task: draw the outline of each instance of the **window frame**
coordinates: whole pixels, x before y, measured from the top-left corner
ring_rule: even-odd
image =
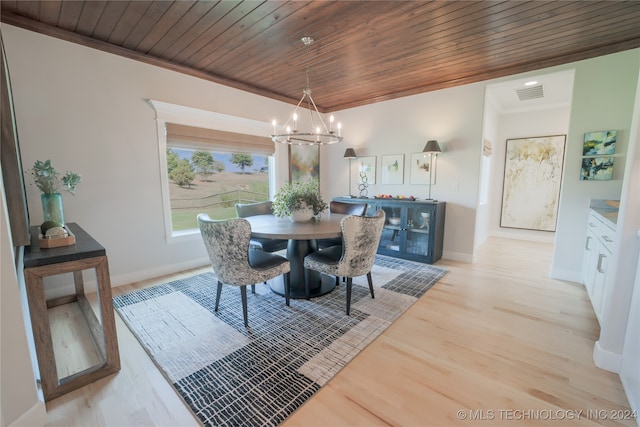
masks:
[[[170,195],[166,153],[167,147],[166,123],[171,123],[191,126],[260,136],[269,135],[271,131],[269,123],[188,107],[155,100],[146,100],[156,111],[156,124],[158,144],[158,155],[163,211],[164,232],[165,240],[170,243],[200,240],[200,232],[196,229],[177,231],[173,231],[172,227]],[[275,167],[274,156],[269,156],[269,185],[270,193],[274,191],[275,179],[274,171]],[[270,198],[274,195],[270,194]]]

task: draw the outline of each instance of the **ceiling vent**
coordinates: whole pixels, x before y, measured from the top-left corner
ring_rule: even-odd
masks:
[[[521,101],[536,99],[545,97],[544,96],[543,88],[542,84],[537,86],[529,87],[516,90],[518,96]]]

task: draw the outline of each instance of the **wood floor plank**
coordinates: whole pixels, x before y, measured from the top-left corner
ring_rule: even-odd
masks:
[[[438,264],[450,272],[387,330],[364,350],[309,401],[290,417],[282,426],[333,426],[518,425],[635,426],[634,419],[613,420],[610,411],[630,409],[618,376],[595,367],[591,357],[600,329],[583,286],[548,278],[552,252],[552,244],[492,238],[480,250],[477,263],[471,264],[442,260]],[[122,364],[121,372],[46,403],[51,426],[117,426],[150,425],[195,426],[199,424],[120,319],[116,317]],[[115,288],[114,295],[193,274],[189,272]]]

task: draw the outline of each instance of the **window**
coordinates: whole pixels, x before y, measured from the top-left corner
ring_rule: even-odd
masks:
[[[197,228],[196,214],[207,213],[212,219],[223,219],[236,217],[235,203],[248,203],[269,200],[269,177],[268,172],[269,156],[246,153],[233,153],[218,151],[216,147],[209,150],[172,146],[171,140],[167,140],[167,174],[168,172],[172,231],[182,231]]]
[[[221,219],[235,217],[235,203],[246,203],[270,199],[275,184],[274,169],[274,158],[275,144],[267,136],[270,132],[270,124],[153,100],[148,100],[156,112],[159,155],[160,176],[163,200],[165,235],[168,240],[199,237],[196,218],[198,213],[207,213],[213,218]]]

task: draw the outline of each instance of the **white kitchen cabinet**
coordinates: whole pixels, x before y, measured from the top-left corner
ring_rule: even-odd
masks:
[[[591,210],[588,221],[584,248],[583,271],[583,280],[596,315],[599,321],[600,320],[604,299],[608,266],[612,253],[612,248],[615,236],[615,224],[595,210]]]

